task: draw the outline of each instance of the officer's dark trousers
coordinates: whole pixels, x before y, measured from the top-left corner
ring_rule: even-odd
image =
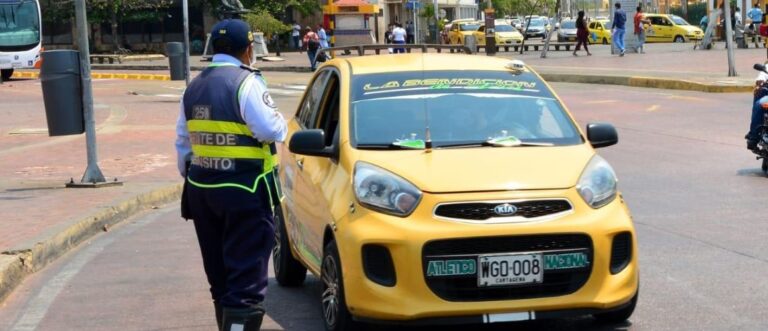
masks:
[[[237,188],[202,189],[189,184],[187,195],[190,208],[202,254],[204,267],[214,302],[224,307],[239,308],[253,307],[263,301],[268,283],[268,262],[274,243],[274,232],[273,217],[265,187],[261,184],[256,194]]]

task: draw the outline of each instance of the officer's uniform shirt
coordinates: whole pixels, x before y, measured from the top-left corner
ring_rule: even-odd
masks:
[[[265,80],[260,76],[250,74],[241,87],[242,93],[239,98],[239,103],[241,116],[256,139],[262,142],[284,142],[287,132],[287,126],[283,116],[279,113],[276,105],[268,92]],[[182,177],[186,175],[185,163],[191,159],[192,152],[187,125],[184,102],[182,97],[180,108],[180,114],[177,122],[176,131],[177,137],[176,144],[178,169]],[[213,63],[230,63],[238,66],[243,65],[241,61],[229,55],[223,54],[216,54],[213,58]]]

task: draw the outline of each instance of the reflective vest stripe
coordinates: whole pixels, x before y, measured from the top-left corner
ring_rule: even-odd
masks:
[[[188,131],[193,132],[222,133],[227,133],[243,135],[254,137],[247,125],[239,123],[226,121],[198,120],[187,120]]]
[[[227,158],[246,159],[253,159],[270,160],[271,163],[272,156],[270,152],[262,147],[238,146],[218,146],[196,145],[192,145],[193,154],[198,157]]]
[[[255,193],[258,187],[259,182],[266,179],[264,178],[271,172],[264,172],[255,179],[252,187],[247,187],[247,186],[235,183],[229,183],[209,184],[199,183],[188,177],[187,180],[193,185],[202,188],[225,188],[230,187],[243,189],[251,193]]]

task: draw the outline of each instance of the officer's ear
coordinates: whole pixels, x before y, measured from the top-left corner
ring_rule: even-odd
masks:
[[[249,66],[252,64],[253,58],[253,45],[251,44],[250,43],[242,54],[240,59],[242,63]]]

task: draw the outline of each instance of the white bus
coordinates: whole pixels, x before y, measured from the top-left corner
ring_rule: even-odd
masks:
[[[0,71],[3,80],[8,80],[15,69],[30,68],[39,68],[40,62],[41,41],[42,37],[40,8],[37,0],[0,0]]]

